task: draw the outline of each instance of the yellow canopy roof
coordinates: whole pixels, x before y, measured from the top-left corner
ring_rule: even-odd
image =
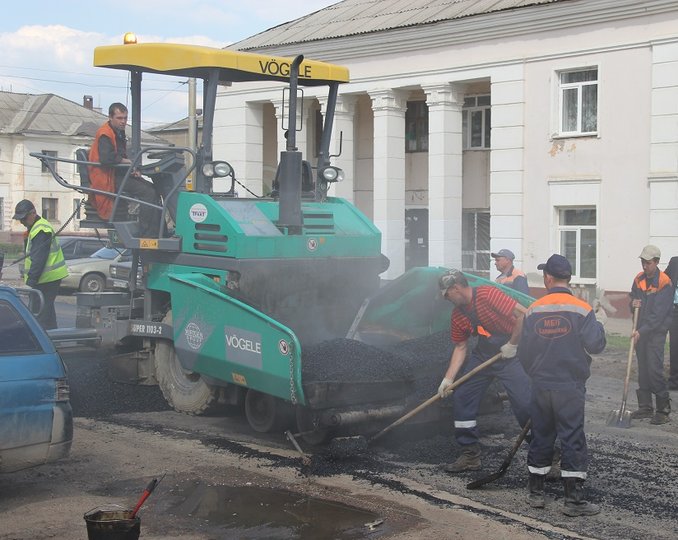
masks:
[[[288,81],[292,58],[280,57],[200,46],[166,43],[137,43],[123,45],[101,46],[94,49],[94,66],[157,73],[187,77],[206,78],[211,69],[219,68],[219,81],[264,81],[269,80]],[[331,82],[349,82],[349,73],[346,67],[305,59],[299,69],[299,85],[325,85]]]

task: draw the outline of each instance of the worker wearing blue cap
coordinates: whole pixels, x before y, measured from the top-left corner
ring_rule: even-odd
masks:
[[[556,437],[561,441],[560,469],[565,491],[564,513],[569,516],[585,516],[599,513],[599,507],[587,501],[583,493],[583,483],[587,476],[588,458],[584,428],[585,384],[590,375],[590,355],[602,352],[606,344],[604,327],[597,319],[590,305],[573,295],[569,287],[572,271],[569,261],[561,255],[555,254],[537,268],[542,271],[547,294],[530,305],[526,313],[518,353],[521,362],[532,383],[529,411],[532,422],[532,436],[527,461],[529,473],[529,502],[532,507],[541,508],[545,506],[544,493],[544,479],[551,469]]]

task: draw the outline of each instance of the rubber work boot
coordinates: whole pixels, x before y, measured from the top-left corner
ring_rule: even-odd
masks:
[[[476,443],[464,447],[460,456],[454,463],[445,466],[443,470],[448,473],[458,473],[468,471],[473,471],[480,470],[481,466],[481,462],[480,458],[481,454],[480,445]]]
[[[654,413],[652,402],[652,392],[645,390],[640,390],[640,389],[636,391],[638,400],[638,410],[631,413],[631,418],[636,419],[648,418],[652,418]]]
[[[583,480],[579,478],[568,477],[564,479],[565,499],[563,511],[564,514],[571,517],[588,516],[597,515],[600,511],[600,507],[588,501],[584,498],[583,487]]]
[[[668,394],[663,396],[656,395],[656,411],[654,415],[650,421],[651,424],[658,425],[664,424],[669,422],[669,414],[671,410],[670,405],[670,399]]]
[[[545,476],[543,475],[534,474],[530,473],[529,478],[529,497],[528,501],[530,506],[533,508],[544,508],[545,506],[544,484]]]

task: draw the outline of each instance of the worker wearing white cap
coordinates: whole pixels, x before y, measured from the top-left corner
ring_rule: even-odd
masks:
[[[674,292],[671,279],[658,268],[661,255],[659,248],[653,245],[646,245],[642,251],[640,257],[643,270],[635,277],[630,294],[632,310],[638,308],[639,312],[636,328],[632,335],[638,361],[638,386],[637,395],[639,408],[631,414],[632,418],[651,418],[651,424],[663,424],[669,421],[670,401],[667,381],[663,370],[665,342],[672,316]],[[653,408],[652,395],[656,396],[656,408]]]

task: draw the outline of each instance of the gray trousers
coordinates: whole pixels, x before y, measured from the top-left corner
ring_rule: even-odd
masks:
[[[648,391],[659,396],[668,396],[668,386],[667,381],[664,375],[664,353],[667,331],[653,332],[646,337],[641,337],[636,346],[636,352],[638,363],[638,380],[639,390],[644,391]]]

